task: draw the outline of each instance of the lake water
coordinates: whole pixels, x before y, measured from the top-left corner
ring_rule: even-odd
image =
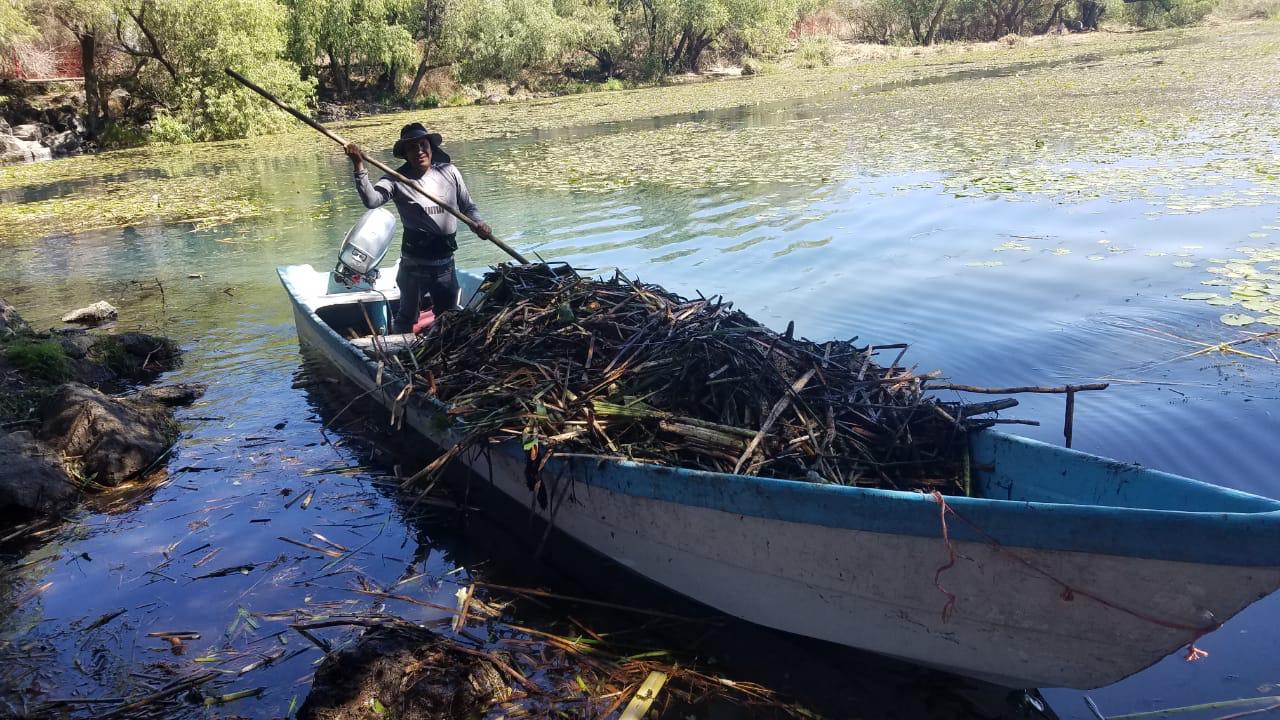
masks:
[[[562,129],[473,142],[445,142],[494,232],[523,251],[589,268],[621,270],[679,293],[722,294],[763,323],[817,340],[854,337],[875,344],[911,342],[906,361],[969,385],[1005,386],[1111,382],[1110,390],[1079,396],[1073,447],[1272,497],[1280,497],[1280,372],[1267,337],[1237,346],[1253,356],[1196,350],[1280,327],[1224,325],[1223,314],[1280,315],[1280,310],[1241,308],[1240,301],[1280,301],[1263,276],[1280,272],[1280,195],[1275,184],[1277,96],[1249,97],[1250,124],[1236,127],[1241,106],[1202,98],[1199,85],[1139,109],[1125,108],[1122,87],[1112,90],[1107,112],[1147,113],[1154,128],[1126,127],[1130,152],[1108,128],[1063,129],[1063,118],[1024,107],[1007,109],[1045,132],[1010,132],[1007,145],[1041,142],[1006,154],[975,144],[966,162],[955,157],[974,133],[959,116],[935,123],[905,113],[913,91],[947,99],[984,91],[985,83],[1032,84],[1061,70],[1043,67],[1002,77],[968,76],[922,88],[896,87],[646,121]],[[199,631],[187,657],[216,658],[232,671],[281,647],[287,659],[228,688],[268,685],[265,696],[228,707],[247,717],[278,717],[305,691],[315,651],[305,653],[274,614],[301,608],[335,613],[376,604],[353,589],[355,574],[419,598],[448,604],[469,578],[519,578],[526,554],[490,537],[480,543],[445,511],[409,512],[384,481],[396,462],[417,462],[363,405],[348,411],[299,352],[291,314],[274,272],[281,264],[331,265],[341,236],[362,212],[341,155],[309,148],[286,160],[221,162],[197,183],[175,186],[173,203],[228,174],[256,179],[262,201],[279,212],[212,228],[166,225],[34,239],[6,249],[0,293],[38,327],[53,326],[64,311],[104,298],[123,309],[120,325],[169,334],[186,348],[185,365],[164,379],[209,383],[205,399],[180,413],[186,434],[167,466],[171,480],[133,510],[85,514],[9,578],[5,652],[21,655],[0,678],[62,697],[78,689],[109,697],[127,685],[124,667],[178,660],[147,631]],[[1199,643],[1211,656],[1191,664],[1174,655],[1121,683],[1088,693],[1108,715],[1271,693],[1280,681],[1275,654],[1280,595],[1258,602]],[[1043,421],[1015,432],[1061,443],[1063,398],[1027,394],[1008,416]],[[328,559],[278,539],[316,543],[313,532],[362,554],[328,578]],[[7,191],[5,203],[72,194],[102,181],[94,177]],[[794,679],[760,658],[717,659],[730,677],[736,669],[789,687]],[[460,233],[459,267],[481,267],[504,259],[491,245]],[[1088,718],[1079,691],[1044,691],[1061,717]],[[1181,296],[1243,289],[1228,306]],[[868,691],[825,709],[878,707]],[[571,594],[610,593],[586,580],[562,581]],[[387,609],[415,618],[439,617],[414,605],[392,602]],[[1150,61],[1148,54],[1110,59],[1121,70]],[[594,623],[635,624],[632,616],[601,613]],[[1157,58],[1172,65],[1198,57],[1175,49]],[[195,577],[241,564],[255,567],[223,577]],[[92,620],[119,609],[128,612],[98,629]],[[1100,115],[1081,92],[1080,114]],[[984,131],[995,138],[1000,122],[988,117]],[[885,136],[869,135],[869,113]],[[1182,119],[1161,127],[1162,111]]]

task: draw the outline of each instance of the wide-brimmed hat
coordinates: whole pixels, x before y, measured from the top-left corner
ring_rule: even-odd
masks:
[[[433,163],[451,163],[450,155],[441,149],[442,136],[438,133],[431,133],[420,123],[415,122],[404,126],[400,132],[400,136],[393,147],[393,155],[398,158],[405,159],[404,148],[405,144],[421,139],[426,138],[431,146]]]

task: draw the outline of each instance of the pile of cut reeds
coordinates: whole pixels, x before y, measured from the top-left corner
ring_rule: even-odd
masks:
[[[851,341],[812,342],[768,329],[718,297],[687,299],[616,273],[610,280],[584,277],[565,264],[499,265],[484,277],[482,296],[463,310],[442,315],[415,347],[415,384],[448,404],[472,443],[519,436],[530,453],[568,452],[601,454],[680,467],[848,485],[963,493],[966,483],[966,431],[994,422],[979,416],[1017,404],[1013,399],[977,404],[946,403],[925,395],[925,382],[937,374],[920,375],[899,364],[906,345],[857,346]],[[894,350],[896,358],[885,367],[873,360],[881,350]]]

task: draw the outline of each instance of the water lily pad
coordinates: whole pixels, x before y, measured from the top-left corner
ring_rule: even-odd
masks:
[[[1196,267],[1195,263],[1183,260],[1185,261],[1177,261],[1173,263],[1173,267],[1184,268],[1191,268]]]
[[[1233,306],[1238,304],[1239,300],[1229,297],[1214,297],[1206,300],[1207,304],[1215,306]]]
[[[1181,299],[1190,300],[1209,300],[1213,298],[1219,297],[1217,293],[1194,292],[1192,293],[1188,293],[1181,295]]]
[[[1246,326],[1254,323],[1257,320],[1252,316],[1240,314],[1225,314],[1220,317],[1220,321],[1227,325],[1235,327]]]

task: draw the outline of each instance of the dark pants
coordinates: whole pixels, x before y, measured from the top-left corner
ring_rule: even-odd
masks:
[[[431,306],[436,315],[457,308],[459,289],[454,262],[451,257],[442,264],[430,264],[408,257],[402,257],[396,279],[400,294],[400,304],[395,319],[395,332],[410,332],[421,310],[423,295],[430,294]]]

